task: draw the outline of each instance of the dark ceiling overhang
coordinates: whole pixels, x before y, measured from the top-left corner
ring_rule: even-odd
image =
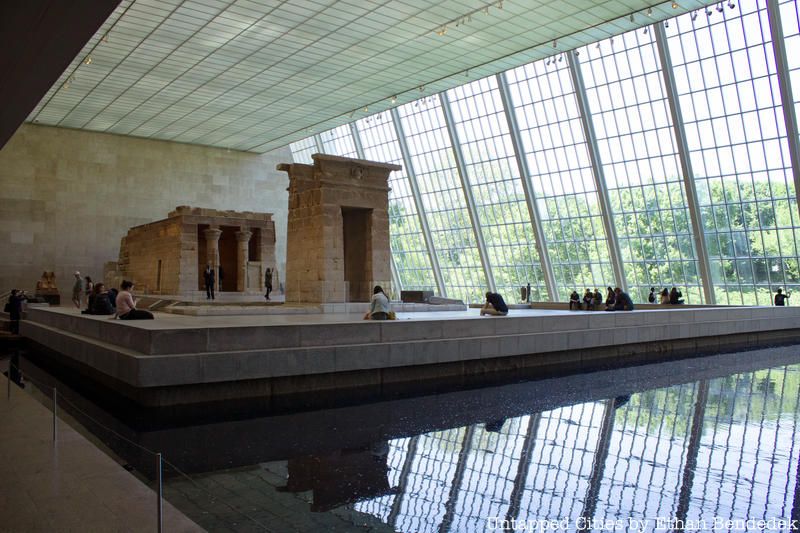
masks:
[[[121,0],[25,0],[8,0],[0,4],[0,114],[0,145],[1,149],[87,42],[118,5]]]

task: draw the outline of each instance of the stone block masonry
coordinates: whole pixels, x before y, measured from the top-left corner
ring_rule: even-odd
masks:
[[[280,164],[277,168],[289,174],[289,204],[287,226],[286,302],[321,303],[362,302],[370,300],[373,285],[382,285],[388,294],[391,288],[389,225],[388,210],[388,179],[390,172],[402,169],[397,165],[319,154],[313,154],[314,164]]]

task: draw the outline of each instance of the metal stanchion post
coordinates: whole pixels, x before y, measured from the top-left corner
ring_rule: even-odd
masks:
[[[53,391],[53,442],[56,443],[57,441],[57,390],[54,386]]]
[[[161,533],[163,528],[163,494],[162,471],[162,454],[157,452],[157,481],[158,485],[157,489],[158,497],[157,508],[158,532]]]

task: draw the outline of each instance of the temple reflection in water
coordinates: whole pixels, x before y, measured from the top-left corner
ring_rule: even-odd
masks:
[[[454,531],[486,531],[489,517],[509,520],[568,519],[571,531],[577,529],[580,517],[606,519],[649,518],[651,531],[657,518],[712,521],[714,517],[770,519],[791,517],[797,473],[796,435],[800,366],[794,365],[701,381],[604,400],[562,407],[548,411],[389,441],[388,485],[399,488],[399,493],[356,503],[356,510],[376,516],[396,530],[423,532]]]

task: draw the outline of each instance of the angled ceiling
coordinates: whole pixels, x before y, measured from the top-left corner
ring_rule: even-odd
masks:
[[[123,0],[27,118],[29,122],[257,152],[264,152],[323,130],[475,79],[710,4],[704,0],[680,0],[676,3],[639,0],[356,0]]]

